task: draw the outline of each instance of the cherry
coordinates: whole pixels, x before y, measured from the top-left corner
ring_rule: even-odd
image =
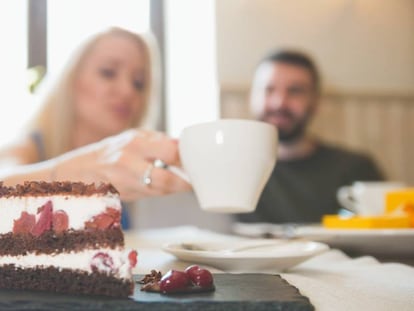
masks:
[[[175,270],[170,270],[161,278],[160,283],[160,289],[162,293],[171,293],[178,292],[186,290],[190,285],[191,287],[191,282],[189,277],[186,272]]]
[[[53,230],[57,233],[61,233],[67,230],[68,228],[69,219],[68,216],[65,211],[61,210],[57,210],[59,211],[54,212],[52,218],[52,224]]]
[[[206,269],[201,268],[197,265],[191,265],[185,269],[185,272],[188,276],[194,285],[198,286],[202,288],[211,288],[213,284],[213,277],[211,273],[211,272]]]
[[[128,256],[129,262],[131,267],[135,267],[137,263],[137,252],[134,250],[133,250],[129,252]]]
[[[31,231],[34,226],[36,222],[35,215],[30,214],[25,211],[24,210],[21,214],[20,218],[16,220],[14,220],[13,233],[27,233],[31,232]]]
[[[102,230],[110,228],[118,228],[120,225],[120,211],[113,208],[106,208],[105,212],[102,213],[95,216],[90,220],[85,222],[85,227],[89,229],[102,229]]]
[[[113,259],[112,258],[109,254],[101,252],[95,254],[91,261],[90,265],[93,272],[105,272],[109,274],[111,273],[114,267]]]
[[[48,230],[50,230],[52,226],[53,210],[53,205],[51,201],[47,201],[44,205],[39,208],[38,209],[39,218],[38,219],[36,223],[33,227],[31,231],[31,232],[34,236],[39,237],[43,233]]]

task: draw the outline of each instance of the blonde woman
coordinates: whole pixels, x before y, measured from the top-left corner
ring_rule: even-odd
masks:
[[[51,181],[68,180],[90,182],[111,182],[119,191],[124,202],[134,201],[143,197],[153,196],[188,190],[190,186],[184,181],[164,168],[168,165],[179,165],[179,160],[176,141],[160,133],[140,129],[148,114],[152,85],[151,53],[147,41],[139,35],[120,28],[112,28],[93,37],[76,52],[51,91],[22,139],[2,150],[0,160],[3,164],[0,173],[0,178],[7,185],[21,183],[27,180],[38,180]]]

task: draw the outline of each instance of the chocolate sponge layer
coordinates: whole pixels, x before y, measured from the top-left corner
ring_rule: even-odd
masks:
[[[127,297],[132,295],[134,287],[134,280],[125,280],[116,278],[113,276],[98,272],[89,273],[78,270],[60,269],[52,267],[33,269],[34,268],[24,269],[10,265],[0,266],[0,289],[6,289],[25,290],[46,291],[71,294],[99,295],[115,297]]]
[[[77,231],[73,230],[65,231],[61,233],[57,234],[51,230],[44,232],[41,236],[36,237],[28,233],[22,234],[17,234],[9,233],[0,235],[0,255],[23,255],[30,252],[43,253],[49,254],[57,252],[68,251],[78,251],[87,248],[95,249],[96,248],[113,248],[124,245],[124,239],[123,234],[120,228],[111,228],[113,229],[101,230],[98,229]]]

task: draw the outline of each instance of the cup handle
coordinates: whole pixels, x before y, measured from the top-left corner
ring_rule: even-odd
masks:
[[[173,173],[174,174],[181,178],[187,182],[191,184],[190,178],[188,176],[181,168],[171,165],[170,167],[169,165],[167,169]]]
[[[352,190],[352,186],[343,186],[338,189],[337,194],[337,198],[339,203],[345,208],[350,211],[354,213],[357,213],[356,208],[356,202],[353,196]]]

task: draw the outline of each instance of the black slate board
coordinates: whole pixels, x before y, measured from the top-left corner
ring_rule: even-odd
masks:
[[[315,310],[308,298],[300,294],[299,290],[277,275],[259,274],[214,274],[216,290],[210,293],[184,294],[170,296],[140,291],[140,284],[136,284],[134,295],[128,299],[119,299],[91,296],[72,296],[42,292],[35,292],[4,290],[0,290],[0,310],[130,310],[221,310],[225,311],[240,310],[289,310],[302,311]],[[135,279],[139,280],[143,276],[137,275]]]

